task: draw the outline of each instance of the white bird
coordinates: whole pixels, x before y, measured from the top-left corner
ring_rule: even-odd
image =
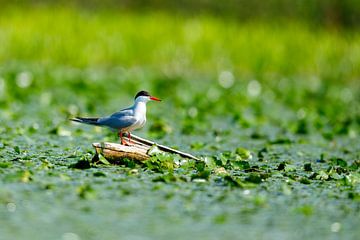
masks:
[[[128,145],[123,138],[123,133],[128,132],[129,143],[131,143],[131,136],[130,132],[137,129],[141,128],[145,125],[146,121],[146,103],[151,100],[157,101],[161,101],[159,98],[152,96],[146,91],[141,91],[136,94],[135,99],[133,106],[124,109],[114,113],[109,116],[97,118],[92,118],[76,117],[69,120],[81,123],[99,126],[104,127],[108,127],[117,131],[119,136],[121,140],[121,144]]]

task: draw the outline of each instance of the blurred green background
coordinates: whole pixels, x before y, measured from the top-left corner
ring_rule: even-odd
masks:
[[[56,118],[58,110],[49,106],[60,106],[68,109],[68,115],[83,113],[88,114],[104,114],[113,110],[114,106],[122,107],[121,102],[133,95],[140,89],[146,89],[171,100],[166,102],[188,108],[197,107],[198,117],[214,113],[206,110],[210,107],[218,114],[238,115],[250,105],[246,102],[258,97],[254,104],[265,111],[264,104],[279,104],[295,112],[299,110],[322,106],[324,112],[331,115],[328,120],[346,118],[341,112],[358,113],[357,107],[349,103],[358,101],[360,63],[359,34],[356,25],[359,7],[357,1],[269,1],[265,3],[261,1],[230,1],[221,4],[214,1],[201,1],[194,3],[190,1],[171,2],[163,1],[75,1],[70,4],[66,1],[51,2],[45,1],[18,1],[14,3],[3,2],[1,10],[1,46],[0,53],[2,84],[0,99],[2,106],[10,106],[11,112],[16,113],[13,103],[34,101],[39,104],[37,110],[52,111]],[[233,111],[228,111],[227,105],[235,100],[239,102]],[[21,108],[22,114],[27,111]]]
[[[61,239],[113,239],[121,236],[126,239],[162,239],[190,237],[200,239],[235,238],[239,236],[254,239],[282,239],[331,238],[355,239],[358,235],[360,188],[359,160],[360,106],[360,2],[355,0],[251,1],[236,0],[222,1],[209,0],[191,1],[138,0],[132,1],[0,1],[0,154],[0,239]],[[96,166],[81,171],[70,167],[79,160],[89,160],[93,151],[91,143],[97,141],[117,141],[114,132],[72,124],[67,119],[73,116],[103,116],[130,105],[134,95],[140,90],[147,90],[164,101],[158,104],[148,104],[148,122],[145,128],[135,133],[210,159],[205,171],[210,174],[200,182],[193,181],[193,174],[204,170],[185,168],[155,172],[145,166]],[[240,146],[254,156],[248,161],[252,171],[243,171],[231,163]],[[268,179],[251,178],[253,170]],[[303,167],[306,162],[312,164],[312,172]],[[48,230],[39,230],[42,225]]]

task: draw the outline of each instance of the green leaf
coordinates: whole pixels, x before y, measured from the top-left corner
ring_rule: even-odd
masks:
[[[304,170],[307,171],[312,171],[311,163],[305,163],[304,166]]]
[[[304,177],[300,178],[299,182],[305,184],[309,184],[312,182],[310,180]]]
[[[14,150],[18,155],[19,153],[20,155],[21,151],[19,146],[16,146],[15,145]]]
[[[238,148],[237,148],[235,152],[241,159],[242,160],[247,160],[252,158],[251,152],[247,149],[240,147]]]
[[[84,185],[79,186],[76,191],[77,191],[78,195],[81,199],[91,199],[95,198],[96,194],[93,188],[88,184],[84,184]]]
[[[165,174],[158,176],[151,180],[154,182],[161,182],[168,183],[180,181],[186,181],[186,179],[182,178],[180,178],[176,176],[172,173],[169,173]]]
[[[197,172],[199,173],[194,174],[191,176],[191,180],[198,179],[203,179],[208,180],[210,176],[210,173],[212,173],[208,170],[204,170],[202,171]]]
[[[250,163],[247,161],[233,161],[232,163],[234,167],[239,169],[242,170],[250,169]]]
[[[343,167],[347,167],[347,165],[348,165],[346,161],[341,158],[332,158],[329,160],[332,165]]]
[[[109,165],[110,165],[110,163],[102,154],[98,154],[98,161],[102,163],[102,164]]]
[[[244,185],[241,181],[240,179],[233,177],[229,175],[225,176],[223,178],[224,183],[228,186],[232,187],[236,187],[243,188],[244,186]]]
[[[0,162],[0,168],[7,168],[13,165],[11,164],[13,163],[8,162]]]
[[[95,177],[106,177],[106,174],[103,172],[94,172],[93,175]]]
[[[261,178],[260,174],[255,173],[251,173],[248,177],[245,178],[245,181],[253,183],[258,184],[262,182],[262,176]]]
[[[324,171],[319,171],[319,172],[315,178],[319,180],[328,180],[329,179],[329,175]]]
[[[156,146],[155,144],[151,146],[147,153],[149,156],[153,156],[163,153],[157,146],[157,144]]]
[[[79,161],[75,163],[70,165],[69,168],[82,169],[87,169],[91,168],[90,162],[86,160],[79,160]]]

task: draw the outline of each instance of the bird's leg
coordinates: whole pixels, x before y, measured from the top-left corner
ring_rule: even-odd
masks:
[[[122,135],[123,135],[123,133],[120,129],[118,132],[118,135],[120,139],[122,145],[125,145],[125,142]]]
[[[122,135],[120,130],[118,130],[118,137],[120,138],[121,144],[122,142]]]
[[[127,143],[123,137],[123,131],[121,130],[118,131],[118,136],[120,137],[121,143],[122,145],[127,146],[132,146],[130,145],[131,141],[131,136],[129,131],[128,133],[129,143]]]

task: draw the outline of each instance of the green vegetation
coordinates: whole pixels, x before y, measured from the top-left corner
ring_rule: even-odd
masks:
[[[9,7],[0,14],[0,230],[0,239],[129,239],[133,238],[178,239],[228,239],[241,237],[245,239],[355,239],[359,236],[360,172],[360,34],[355,30],[348,29],[316,28],[300,21],[272,21],[256,20],[245,22],[202,15],[195,17],[159,12],[128,12],[102,9],[98,12],[68,7],[40,7],[28,9]],[[93,151],[90,143],[98,141],[117,141],[116,135],[108,130],[76,125],[68,121],[69,116],[83,115],[88,116],[105,115],[131,104],[133,94],[144,88],[164,101],[148,104],[148,125],[137,134],[200,156],[205,163],[186,161],[176,156],[154,156],[143,165],[127,161],[117,167],[102,159],[96,164],[90,163]]]

